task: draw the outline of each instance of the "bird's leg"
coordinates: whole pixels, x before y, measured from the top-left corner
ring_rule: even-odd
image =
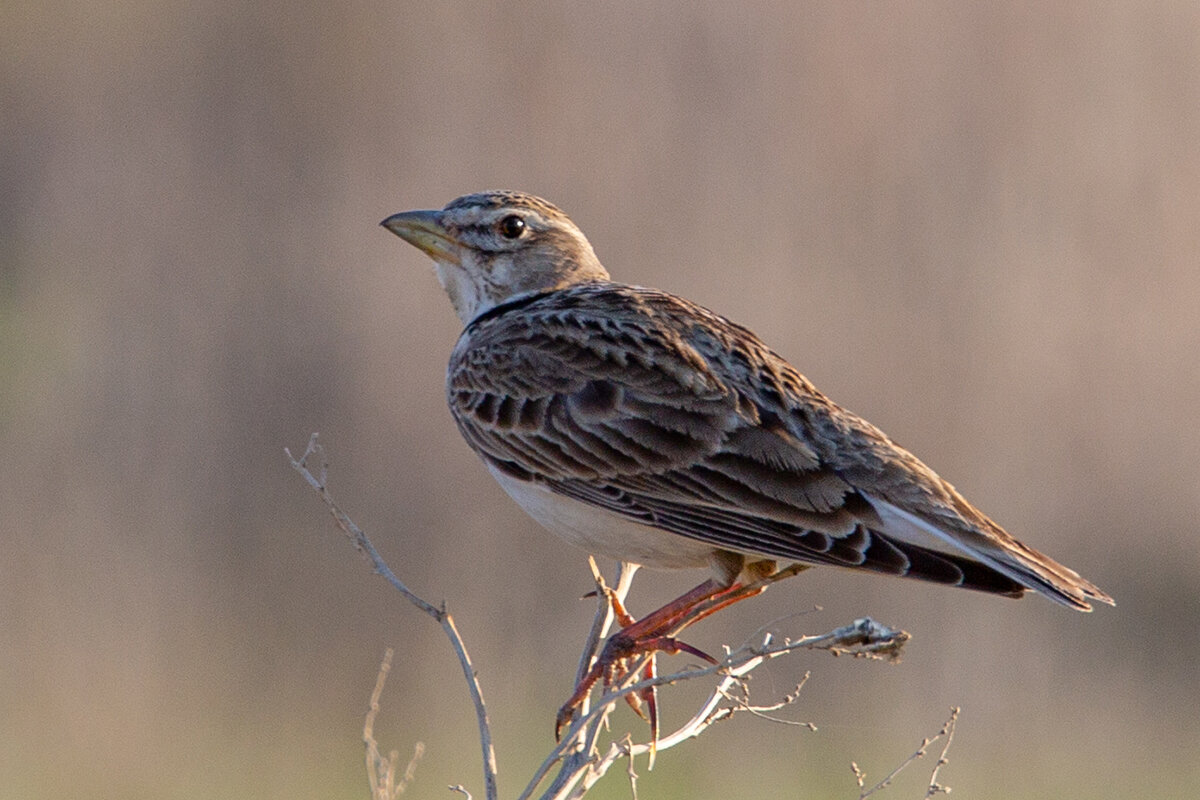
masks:
[[[687,626],[741,600],[760,594],[770,585],[805,569],[805,565],[794,565],[766,575],[752,571],[749,582],[728,585],[711,578],[673,601],[610,636],[595,662],[556,715],[556,738],[595,684],[603,679],[604,685],[610,685],[622,665],[639,656],[664,652],[668,654],[688,653],[715,665],[717,661],[706,653],[675,638]],[[640,692],[638,698],[646,703],[653,736],[657,737],[657,709],[654,686]],[[632,620],[626,612],[625,617]]]
[[[629,659],[663,650],[678,652],[685,648],[694,655],[714,663],[713,659],[701,651],[686,645],[682,647],[667,633],[674,628],[676,621],[687,615],[694,606],[729,589],[710,579],[640,620],[634,621],[626,614],[631,623],[609,637],[603,649],[586,675],[580,680],[572,694],[559,710],[556,719],[555,735],[557,739],[576,708],[581,704],[595,684],[602,679],[608,685],[619,666]]]
[[[750,580],[730,586],[728,590],[696,603],[679,621],[676,632],[741,600],[761,594],[768,587],[779,581],[793,576],[810,568],[808,564],[792,564],[780,570],[774,570],[774,562],[763,561],[748,566],[746,572]]]
[[[601,582],[601,586],[597,591],[603,592],[605,597],[617,623],[622,628],[626,628],[634,624],[636,620],[628,611],[618,596],[616,591],[610,587],[605,583]]]
[[[657,741],[658,719],[655,687],[649,687],[641,691],[625,695],[626,702],[635,713],[649,724],[652,732],[652,744]],[[603,584],[601,589],[604,593],[615,618],[622,629],[634,626],[637,620],[630,614],[614,590]],[[657,676],[656,667],[656,653],[651,651],[643,669],[640,680],[651,680]],[[614,677],[611,672],[604,675],[604,682],[607,687]],[[698,653],[703,658],[709,658],[706,654]]]

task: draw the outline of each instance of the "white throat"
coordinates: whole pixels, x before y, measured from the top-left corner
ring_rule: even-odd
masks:
[[[438,280],[449,297],[456,313],[465,326],[476,316],[484,310],[480,308],[481,299],[475,285],[461,266],[447,262],[435,261],[435,270]]]

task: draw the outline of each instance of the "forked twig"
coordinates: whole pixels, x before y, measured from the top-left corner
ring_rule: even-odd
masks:
[[[945,736],[945,743],[933,770],[931,774],[929,786],[923,800],[928,800],[938,793],[950,793],[950,787],[943,786],[937,782],[940,769],[948,763],[948,752],[954,736],[956,720],[960,712],[960,707],[953,707],[949,718],[938,736]]]
[[[745,711],[756,717],[775,723],[806,728],[815,732],[818,728],[812,723],[785,719],[774,716],[770,713],[790,705],[798,699],[801,691],[811,676],[811,672],[806,671],[803,677],[793,690],[777,702],[769,705],[751,705],[749,701],[749,685],[745,682],[739,682],[740,694],[729,692],[723,693],[725,698],[735,704],[737,710]]]
[[[960,707],[952,707],[950,715],[943,727],[936,735],[924,739],[918,749],[895,768],[883,779],[869,789],[865,789],[865,774],[855,762],[851,762],[851,768],[855,775],[859,788],[865,790],[860,793],[859,800],[864,800],[888,787],[897,776],[909,766],[926,755],[931,745],[944,738],[945,742],[931,775],[929,784],[923,800],[927,800],[940,793],[950,794],[950,788],[939,784],[937,780],[941,768],[948,763],[948,752],[954,736],[956,722],[960,712]]]
[[[387,757],[383,756],[374,737],[374,722],[380,710],[380,700],[387,676],[390,670],[394,651],[388,647],[381,663],[376,683],[371,695],[369,709],[364,722],[363,736],[366,752],[366,764],[372,800],[396,800],[405,790],[413,778],[417,764],[424,754],[424,743],[417,742],[412,756],[399,780],[396,773],[399,762],[399,752],[391,751]]]
[[[701,734],[715,723],[728,719],[748,705],[743,699],[735,700],[732,705],[721,705],[735,685],[743,685],[743,678],[763,663],[800,649],[825,650],[837,655],[843,654],[894,661],[909,636],[906,632],[889,628],[869,618],[864,618],[825,634],[775,642],[771,633],[728,653],[716,664],[641,680],[641,662],[630,667],[625,679],[614,684],[601,694],[593,708],[577,717],[560,741],[538,768],[518,800],[529,800],[556,764],[561,764],[558,774],[547,791],[540,796],[544,800],[563,800],[580,797],[622,757],[634,757],[667,750]],[[596,744],[606,717],[625,696],[640,692],[644,689],[712,676],[721,675],[721,680],[693,716],[673,732],[658,739],[656,745],[650,742],[628,746],[613,741],[602,753]],[[798,693],[788,695],[794,700]]]
[[[357,548],[368,556],[378,574],[382,576],[411,603],[437,621],[441,625],[457,656],[475,708],[482,752],[485,793],[487,800],[498,800],[496,779],[497,767],[488,717],[480,686],[465,645],[450,614],[443,605],[439,608],[416,595],[393,573],[366,535],[335,503],[326,486],[327,466],[323,447],[318,443],[318,434],[313,433],[302,456],[296,460],[286,447],[285,452],[292,466],[320,496],[340,529],[346,534]],[[308,465],[313,456],[319,460],[318,477],[313,474]]]

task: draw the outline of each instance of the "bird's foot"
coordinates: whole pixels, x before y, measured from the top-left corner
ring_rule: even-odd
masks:
[[[670,636],[656,635],[639,638],[628,636],[628,628],[611,636],[590,670],[577,685],[573,694],[560,708],[556,717],[555,735],[557,739],[596,684],[600,683],[605,690],[624,682],[629,678],[637,660],[644,656],[649,656],[641,670],[639,680],[651,680],[657,676],[655,658],[658,653],[672,655],[685,652],[712,664],[718,663],[714,658],[698,648]],[[649,686],[624,695],[626,701],[637,714],[649,723],[651,730],[651,742],[657,741],[658,721],[656,687]]]
[[[557,741],[595,685],[599,682],[606,689],[627,679],[636,660],[649,655],[639,680],[651,679],[656,676],[654,655],[660,652],[670,654],[687,653],[712,664],[719,663],[705,652],[675,638],[684,628],[736,602],[761,593],[771,584],[807,569],[807,565],[794,564],[783,569],[759,575],[746,584],[736,583],[729,587],[711,579],[642,619],[635,621],[611,591],[606,592],[622,630],[611,635],[589,670],[556,715],[555,736]],[[658,718],[655,686],[650,686],[624,696],[630,707],[651,725],[651,750],[658,738]]]
[[[686,652],[715,665],[716,660],[701,650],[677,639],[675,635],[690,623],[715,611],[715,607],[697,614],[697,609],[717,598],[743,588],[739,586],[724,587],[714,581],[709,580],[677,599],[636,622],[612,595],[608,598],[614,605],[614,613],[624,627],[609,638],[587,674],[580,680],[571,696],[560,709],[556,717],[556,740],[598,681],[606,689],[628,677],[633,662],[644,656],[650,656],[642,675],[642,679],[654,677],[654,655],[660,652],[675,654]],[[626,695],[627,703],[651,724],[653,740],[657,739],[657,705],[654,687],[647,688]]]

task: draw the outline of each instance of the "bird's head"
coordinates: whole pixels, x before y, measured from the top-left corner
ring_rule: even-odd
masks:
[[[437,275],[464,325],[486,310],[522,294],[549,291],[584,282],[608,280],[608,275],[584,235],[565,213],[544,199],[523,193],[498,191],[467,195],[453,200],[444,209],[401,212],[386,219],[380,224],[430,256],[435,263]]]

